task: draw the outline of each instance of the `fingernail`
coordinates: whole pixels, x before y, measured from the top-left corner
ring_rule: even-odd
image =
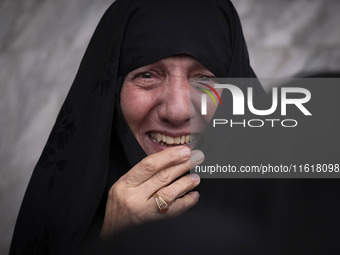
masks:
[[[190,195],[194,197],[196,199],[198,199],[200,196],[199,192],[195,191],[191,191],[193,192],[190,192]]]
[[[190,156],[190,151],[191,153],[190,148],[186,147],[184,147],[180,149],[180,153],[181,153],[183,158],[189,158]]]
[[[190,174],[190,177],[196,181],[199,181],[200,180],[200,176],[197,174]]]
[[[204,160],[204,156],[203,152],[199,150],[196,150],[192,152],[191,155],[190,160],[191,164],[197,164],[197,165],[202,163]]]

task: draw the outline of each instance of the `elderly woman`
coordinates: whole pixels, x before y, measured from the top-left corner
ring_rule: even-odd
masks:
[[[190,120],[206,122],[199,113],[190,111],[190,79],[206,77],[255,77],[249,63],[247,50],[238,16],[230,0],[117,0],[106,12],[99,24],[85,54],[76,77],[33,174],[24,199],[17,222],[10,254],[74,254],[80,251],[98,251],[98,247],[112,244],[112,250],[121,255],[120,248],[142,252],[141,243],[149,244],[156,252],[167,253],[169,249],[159,250],[169,238],[175,238],[174,242],[199,242],[198,248],[182,249],[180,253],[203,252],[202,247],[208,246],[206,252],[228,244],[241,247],[245,242],[260,244],[262,239],[253,238],[259,233],[248,231],[245,222],[252,219],[240,215],[230,218],[221,209],[229,204],[229,212],[239,212],[240,202],[244,211],[256,212],[256,218],[263,208],[259,205],[258,194],[263,194],[264,189],[261,182],[254,183],[226,180],[211,182],[202,187],[200,193],[195,189],[200,183],[199,176],[186,174],[190,169],[204,160],[204,154],[199,151],[190,152]],[[168,224],[161,220],[181,215],[197,203],[199,205],[189,217],[176,218]],[[218,205],[217,214],[204,213],[210,205]],[[253,229],[258,230],[262,225],[256,220]],[[204,241],[213,240],[205,246]],[[195,104],[192,109],[200,110]]]
[[[193,151],[190,164],[190,119],[199,118],[200,114],[190,113],[190,79],[204,77],[246,77],[253,76],[238,16],[230,2],[225,0],[207,1],[154,1],[118,0],[108,9],[97,28],[89,45],[71,89],[66,99],[40,159],[35,169],[24,199],[18,219],[11,249],[11,254],[20,254],[43,247],[53,253],[75,252],[96,221],[102,222],[99,234],[103,240],[126,229],[145,222],[182,214],[198,202],[199,193],[192,190],[201,182],[198,176],[185,174],[190,168],[202,162],[204,157],[200,151]]]

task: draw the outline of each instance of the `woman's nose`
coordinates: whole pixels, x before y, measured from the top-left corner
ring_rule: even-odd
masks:
[[[181,79],[175,79],[166,84],[164,88],[163,95],[163,101],[162,101],[159,113],[159,117],[163,120],[175,125],[189,124],[190,118],[190,82],[186,77]]]

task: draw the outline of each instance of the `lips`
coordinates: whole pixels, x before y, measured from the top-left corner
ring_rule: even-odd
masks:
[[[166,135],[158,132],[151,132],[150,135],[153,141],[162,145],[168,145],[166,146],[177,145],[188,145],[194,140],[194,136],[192,135],[184,135],[175,137]]]

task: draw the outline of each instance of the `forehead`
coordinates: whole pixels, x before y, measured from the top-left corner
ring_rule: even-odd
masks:
[[[170,70],[178,68],[183,69],[206,69],[202,63],[195,58],[191,56],[187,55],[175,55],[177,56],[172,56],[161,60],[151,64],[140,67],[133,71],[133,72],[137,70],[144,69],[153,68],[157,68],[170,69]]]

